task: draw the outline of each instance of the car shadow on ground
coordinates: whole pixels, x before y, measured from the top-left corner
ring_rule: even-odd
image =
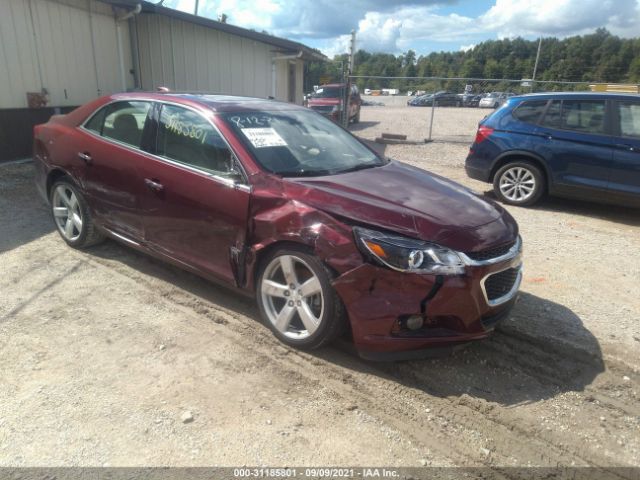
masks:
[[[185,291],[210,304],[212,308],[220,308],[229,312],[257,319],[259,318],[258,310],[253,299],[240,293],[236,290],[223,284],[217,284],[180,268],[109,239],[100,244],[85,250],[90,256],[107,261],[120,263],[142,274],[138,280],[144,282],[144,275],[166,282],[166,289],[160,292],[163,297],[171,299],[172,295],[179,295]],[[153,289],[158,292],[159,286],[154,282]],[[197,311],[202,309],[196,307]]]
[[[630,226],[640,226],[640,208],[636,208],[592,202],[585,200],[577,200],[558,197],[554,197],[546,196],[537,204],[528,208],[542,211],[567,213],[609,221]],[[483,195],[493,200],[498,201],[492,190],[484,190]]]
[[[468,345],[446,356],[415,361],[378,363],[361,360],[349,338],[342,339],[332,346],[309,353],[315,357],[348,370],[377,375],[439,397],[458,397],[465,395],[507,406],[538,401],[570,391],[583,391],[604,368],[601,349],[598,342],[575,313],[563,305],[523,292],[511,315],[500,325],[492,337]],[[254,300],[225,287],[214,284],[188,272],[111,241],[87,250],[91,255],[110,261],[117,261],[145,275],[167,282],[167,294],[159,292],[163,297],[179,296],[184,290],[203,303],[195,306],[198,313],[204,312],[202,307],[219,308],[254,320],[258,324],[262,323]],[[264,335],[270,335],[265,326]]]
[[[5,252],[29,243],[53,231],[55,227],[47,206],[37,193],[33,180],[33,167],[32,162],[1,164],[0,173],[0,222],[2,226],[0,236],[0,253]]]
[[[448,355],[424,360],[388,363],[370,363],[358,359],[352,346],[343,344],[341,350],[349,355],[336,355],[329,349],[314,354],[327,361],[336,362],[346,368],[381,375],[407,386],[438,397],[469,397],[506,406],[524,404],[552,398],[563,393],[573,391],[584,391],[605,368],[599,343],[575,313],[563,305],[526,293],[521,293],[519,301],[509,317],[500,324],[492,336],[487,339],[471,343]]]

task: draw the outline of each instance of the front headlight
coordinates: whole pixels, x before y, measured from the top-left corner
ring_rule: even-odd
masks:
[[[332,113],[334,113],[341,112],[343,109],[342,104],[338,104],[333,106]]]
[[[357,243],[361,250],[388,267],[398,271],[429,274],[454,275],[464,273],[464,263],[458,254],[453,250],[431,243],[376,231],[359,227],[353,228]]]

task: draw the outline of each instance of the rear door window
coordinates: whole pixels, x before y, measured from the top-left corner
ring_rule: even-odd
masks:
[[[83,127],[88,130],[92,131],[104,137],[139,148],[141,144],[142,136],[147,116],[151,106],[151,102],[137,101],[124,101],[113,103],[105,107],[96,113]]]
[[[542,100],[538,101],[526,101],[520,104],[513,112],[513,116],[519,120],[528,123],[537,123],[540,117],[543,112],[547,102],[546,100]]]
[[[107,109],[107,107],[101,109],[96,113],[91,118],[84,126],[85,128],[94,132],[100,135],[102,134],[102,130],[104,123],[105,116]]]
[[[605,134],[605,101],[583,100],[564,100],[562,106],[562,129],[588,133]]]
[[[620,136],[629,138],[640,139],[640,103],[636,102],[618,102],[617,109],[620,127]]]

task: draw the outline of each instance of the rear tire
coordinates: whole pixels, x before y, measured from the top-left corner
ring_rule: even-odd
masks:
[[[493,189],[496,196],[503,202],[511,205],[524,206],[529,206],[535,204],[544,195],[546,188],[545,181],[545,177],[537,166],[531,162],[523,160],[509,163],[500,168],[496,173],[493,182]]]
[[[99,243],[104,240],[104,236],[97,230],[86,202],[79,190],[68,178],[63,178],[54,183],[50,191],[50,202],[54,223],[60,235],[67,244],[74,248],[82,249]]]
[[[262,319],[280,341],[290,346],[301,349],[316,349],[334,340],[344,331],[345,321],[345,311],[341,300],[331,284],[332,274],[318,258],[310,254],[302,247],[288,246],[274,251],[265,258],[260,267],[256,283],[256,298]]]

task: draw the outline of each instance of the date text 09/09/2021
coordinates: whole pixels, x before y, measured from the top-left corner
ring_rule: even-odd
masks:
[[[373,467],[371,468],[306,468],[302,469],[292,468],[237,468],[232,471],[235,478],[325,478],[395,478],[400,476],[399,472],[394,469]]]

